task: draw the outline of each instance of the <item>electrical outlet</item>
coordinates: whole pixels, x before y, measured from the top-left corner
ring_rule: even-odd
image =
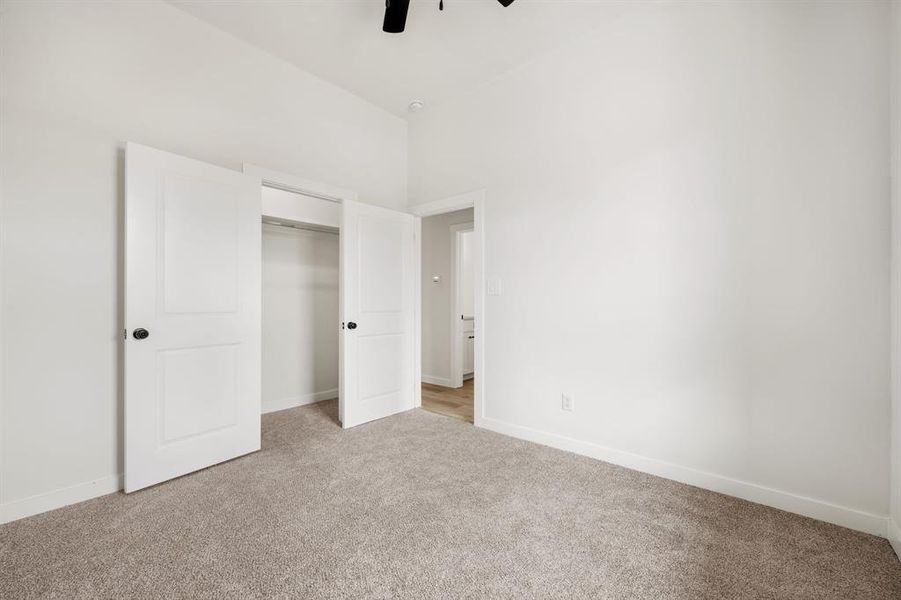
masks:
[[[562,410],[567,411],[573,411],[573,401],[572,397],[564,393],[562,396],[561,406]]]

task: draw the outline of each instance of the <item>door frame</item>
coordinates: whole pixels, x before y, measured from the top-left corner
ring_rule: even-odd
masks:
[[[410,213],[420,217],[427,217],[469,208],[473,208],[473,230],[475,238],[474,261],[474,336],[474,425],[481,428],[486,412],[486,380],[485,357],[487,323],[486,316],[486,273],[485,244],[486,234],[485,219],[486,189],[481,189],[409,207]],[[416,342],[415,355],[416,359],[415,372],[417,381],[421,382],[421,353],[422,341],[421,318],[421,283],[416,287],[418,293],[415,338]],[[417,385],[415,406],[421,406],[421,385]],[[417,246],[418,250],[417,257],[421,266],[422,242],[420,234]],[[417,272],[421,273],[420,267]]]
[[[260,178],[262,186],[278,189],[336,203],[340,205],[347,201],[357,201],[359,195],[354,191],[306,179],[290,174],[269,169],[249,163],[243,163],[243,172]],[[339,375],[338,388],[339,416],[344,414],[344,405],[345,399],[341,387],[341,374],[343,370],[344,351],[343,353],[344,336],[339,333]],[[344,303],[341,266],[342,262],[339,249],[339,283],[338,287],[339,297],[339,310],[338,321],[335,325],[337,329],[344,320],[343,309]],[[280,214],[278,208],[268,210],[264,207],[262,211],[262,217],[268,217],[277,219],[292,220],[292,214],[288,213]],[[343,234],[339,222],[338,231],[339,237]],[[413,318],[418,324],[418,313]],[[414,353],[419,350],[414,346]],[[290,211],[290,206],[284,208]]]
[[[462,234],[466,232],[474,232],[474,222],[450,225],[450,233],[451,255],[453,263],[453,277],[451,283],[451,313],[450,317],[451,327],[451,383],[456,388],[462,387],[464,380],[462,331],[463,333],[462,308],[462,296],[460,282],[462,278],[462,263],[461,246]]]

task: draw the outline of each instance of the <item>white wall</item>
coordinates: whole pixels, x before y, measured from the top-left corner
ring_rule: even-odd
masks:
[[[121,336],[120,296],[123,148],[127,139],[238,170],[244,161],[357,191],[363,201],[397,208],[406,205],[406,122],[161,2],[3,2],[0,20],[0,171],[2,178],[2,294],[0,312],[3,330],[0,447],[0,518],[7,519],[115,489],[122,469],[122,397],[117,355]]]
[[[453,308],[451,292],[453,288],[454,264],[451,252],[451,241],[450,226],[457,224],[473,222],[473,209],[467,209],[423,218],[421,235],[422,243],[421,267],[422,295],[422,372],[424,381],[447,386],[451,386],[451,312]],[[440,284],[433,283],[432,278],[436,275],[440,275]]]
[[[889,342],[888,5],[880,2],[652,4],[449,103],[428,108],[411,118],[409,152],[411,205],[486,188],[486,276],[502,281],[502,295],[487,297],[485,426],[884,535],[889,495]],[[574,396],[574,412],[561,412],[561,393]]]
[[[892,4],[891,30],[892,44],[891,72],[892,76],[891,114],[892,213],[892,361],[892,449],[891,472],[891,518],[889,536],[897,553],[901,559],[901,2],[895,0]]]
[[[298,229],[282,226],[263,225],[262,241],[262,412],[284,409],[338,397],[338,292],[339,246],[337,233]]]

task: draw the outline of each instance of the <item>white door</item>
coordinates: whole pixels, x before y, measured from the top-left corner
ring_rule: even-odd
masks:
[[[127,145],[126,161],[125,418],[125,492],[131,492],[260,449],[261,231],[261,184],[258,178],[131,143]]]
[[[416,384],[414,371],[416,274],[415,219],[412,215],[350,201],[342,203],[341,246],[341,289],[342,327],[341,336],[340,417],[343,427],[350,427],[413,408]]]

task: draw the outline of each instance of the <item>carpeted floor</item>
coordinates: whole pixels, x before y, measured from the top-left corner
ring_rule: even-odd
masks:
[[[0,527],[0,598],[372,598],[645,598],[650,599],[757,598],[862,599],[901,598],[901,565],[885,540],[481,430],[458,420],[417,410],[346,431],[337,427],[335,401],[263,416],[263,451],[132,495],[115,494]]]

